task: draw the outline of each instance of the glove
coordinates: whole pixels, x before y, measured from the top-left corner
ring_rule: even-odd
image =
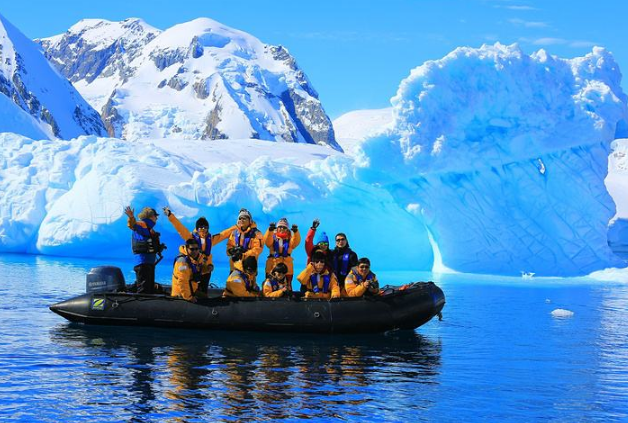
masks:
[[[168,208],[170,207],[165,206],[164,208],[163,206],[163,211],[166,216],[169,217],[172,213],[170,209]]]
[[[291,228],[292,232],[295,232],[295,234],[298,230],[298,226],[295,224],[293,224]]]
[[[275,222],[271,222],[269,225],[269,231],[271,231],[271,232],[275,230],[276,230],[276,226]]]
[[[312,229],[316,229],[320,224],[320,220],[317,218],[318,219],[314,219],[312,225]]]
[[[240,261],[242,258],[242,254],[243,252],[241,247],[237,246],[231,248],[227,251],[233,262]]]

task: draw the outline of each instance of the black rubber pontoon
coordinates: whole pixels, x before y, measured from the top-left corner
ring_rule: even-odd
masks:
[[[445,303],[443,291],[432,283],[414,283],[403,290],[388,289],[383,296],[328,300],[293,298],[221,298],[222,290],[210,290],[209,297],[194,303],[164,295],[146,295],[130,293],[89,293],[52,305],[49,309],[71,321],[99,325],[122,325],[232,330],[334,333],[374,333],[397,329],[414,329],[424,324],[440,313]]]

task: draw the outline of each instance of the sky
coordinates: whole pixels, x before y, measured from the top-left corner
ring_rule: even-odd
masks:
[[[163,29],[200,17],[208,17],[232,27],[249,33],[266,43],[283,45],[291,52],[316,89],[326,111],[332,119],[352,110],[388,107],[401,81],[416,67],[427,61],[441,58],[459,46],[479,47],[483,44],[517,44],[528,54],[541,49],[563,58],[571,58],[589,53],[594,45],[605,47],[613,53],[624,74],[628,73],[628,45],[624,22],[628,17],[628,0],[401,0],[367,1],[319,0],[308,2],[276,0],[265,2],[245,0],[236,1],[192,0],[108,0],[100,2],[78,1],[30,0],[26,2],[1,0],[0,12],[31,39],[61,34],[82,18],[100,18],[116,21],[137,16],[156,28]],[[628,84],[624,78],[621,85],[627,93]]]

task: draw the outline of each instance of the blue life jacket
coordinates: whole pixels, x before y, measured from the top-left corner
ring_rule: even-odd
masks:
[[[211,242],[212,236],[209,232],[205,243],[205,247],[203,249],[202,241],[200,235],[196,232],[192,232],[192,236],[196,241],[199,247],[201,253],[208,257],[211,255],[212,247],[212,240]]]
[[[196,282],[200,282],[201,280],[201,268],[200,264],[198,264],[194,263],[190,257],[184,254],[177,255],[174,260],[173,266],[173,268],[176,263],[178,259],[183,257],[192,270],[192,281]]]
[[[318,283],[318,274],[315,273],[310,276],[310,280],[312,287],[312,292],[317,293],[327,293],[329,292],[329,288],[331,277],[330,273],[323,275],[322,274],[323,282],[324,282],[322,290],[319,288]]]
[[[252,290],[252,286],[250,282],[249,278],[246,272],[236,269],[233,271],[236,271],[244,281],[245,285],[245,289],[249,292],[253,291]]]
[[[236,246],[241,246],[245,252],[249,250],[251,239],[255,237],[257,230],[256,228],[252,228],[245,234],[244,235],[244,240],[242,246],[240,242],[242,235],[241,231],[238,228],[235,232],[234,240]]]
[[[139,264],[155,264],[156,258],[156,254],[160,247],[159,234],[151,229],[156,225],[151,219],[143,219],[142,222],[146,223],[146,228],[136,223],[132,231],[132,250],[136,257],[136,262]]]
[[[277,258],[281,256],[282,257],[287,257],[290,255],[289,252],[289,244],[290,238],[283,243],[283,250],[280,254],[279,250],[280,248],[279,238],[274,234],[273,235],[273,248],[274,252],[273,257]]]
[[[366,277],[367,278],[363,278],[357,271],[352,270],[351,272],[354,276],[354,279],[358,285],[366,281],[370,281],[374,279],[375,275],[374,273],[369,271],[369,272]]]
[[[280,288],[280,284],[275,278],[271,277],[267,279],[270,284],[273,292],[279,290]],[[285,280],[284,278],[284,282],[288,282]]]
[[[346,252],[341,255],[334,255],[332,262],[332,269],[335,274],[339,276],[347,276],[350,270],[350,255],[352,251],[351,249],[347,248]]]

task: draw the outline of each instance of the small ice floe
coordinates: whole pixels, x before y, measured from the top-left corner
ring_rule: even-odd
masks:
[[[575,313],[569,310],[563,309],[558,308],[560,309],[556,309],[551,312],[552,317],[557,318],[569,318],[573,317],[574,314]]]
[[[535,274],[534,272],[527,272],[521,271],[521,277],[524,279],[532,279]]]
[[[545,299],[545,303],[549,303],[547,304],[551,303],[551,300],[550,299]]]

